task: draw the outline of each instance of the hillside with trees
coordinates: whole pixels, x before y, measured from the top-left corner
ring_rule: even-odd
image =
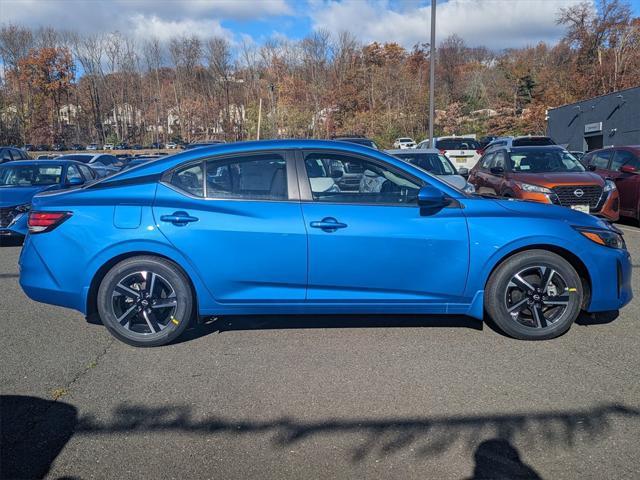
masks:
[[[0,58],[3,70],[0,86],[0,144],[102,143],[123,141],[133,144],[211,139],[239,140],[256,138],[259,108],[262,114],[261,138],[309,137],[324,138],[342,134],[363,134],[388,147],[398,135],[424,139],[428,127],[429,44],[417,45],[408,50],[395,43],[360,44],[352,33],[318,31],[299,41],[270,40],[263,44],[232,44],[224,38],[175,37],[164,43],[152,38],[141,44],[124,33],[81,35],[71,30],[46,28],[31,30],[19,25],[4,25],[0,28]],[[459,36],[446,37],[437,46],[436,97],[436,134],[537,134],[546,132],[546,109],[640,84],[640,18],[634,18],[629,4],[621,0],[601,0],[595,12],[589,2],[558,11],[557,22],[565,28],[563,37],[556,45],[542,43],[524,48],[499,51],[467,46]]]

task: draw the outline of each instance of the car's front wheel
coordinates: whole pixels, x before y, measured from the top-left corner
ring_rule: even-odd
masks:
[[[126,259],[113,266],[102,279],[97,296],[97,306],[100,317],[107,329],[118,339],[133,346],[148,347],[164,345],[179,337],[188,325],[192,315],[193,305],[193,293],[188,280],[179,268],[168,260],[151,256],[140,256]]]
[[[571,264],[559,255],[545,250],[530,250],[521,252],[507,259],[492,273],[485,291],[485,307],[490,317],[500,329],[512,337],[525,340],[538,340],[554,338],[566,332],[575,321],[580,311],[584,294],[581,278]]]

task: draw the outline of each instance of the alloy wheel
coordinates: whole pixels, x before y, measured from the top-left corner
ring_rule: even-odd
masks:
[[[506,289],[504,302],[511,319],[524,326],[539,329],[543,329],[552,325],[562,317],[569,307],[571,293],[577,290],[569,286],[561,274],[552,267],[539,265],[525,268],[514,275],[509,282]]]
[[[151,335],[161,332],[173,324],[177,325],[178,323],[174,316],[178,305],[175,291],[170,282],[160,275],[151,271],[139,271],[125,275],[113,288],[111,299],[113,313],[120,327],[138,335]]]

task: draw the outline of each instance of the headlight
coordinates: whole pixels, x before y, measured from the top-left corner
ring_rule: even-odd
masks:
[[[468,193],[475,193],[476,190],[475,189],[474,185],[471,184],[467,182],[465,186],[463,188],[463,192]]]
[[[577,231],[590,240],[598,244],[609,247],[619,249],[625,249],[626,246],[622,235],[612,230],[604,230],[588,228],[574,227]]]
[[[530,184],[520,182],[516,182],[517,185],[523,190],[527,192],[543,193],[547,194],[551,194],[553,192],[549,189],[541,186]]]
[[[609,192],[617,189],[616,185],[614,181],[609,179],[606,179],[605,181],[604,190],[605,192]]]

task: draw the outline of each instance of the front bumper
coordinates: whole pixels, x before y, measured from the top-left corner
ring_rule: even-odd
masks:
[[[587,312],[600,312],[620,309],[631,301],[633,297],[632,284],[632,264],[630,255],[627,250],[619,250],[606,247],[598,247],[599,253],[591,258],[589,262],[589,272],[591,279],[591,299],[586,309]]]

